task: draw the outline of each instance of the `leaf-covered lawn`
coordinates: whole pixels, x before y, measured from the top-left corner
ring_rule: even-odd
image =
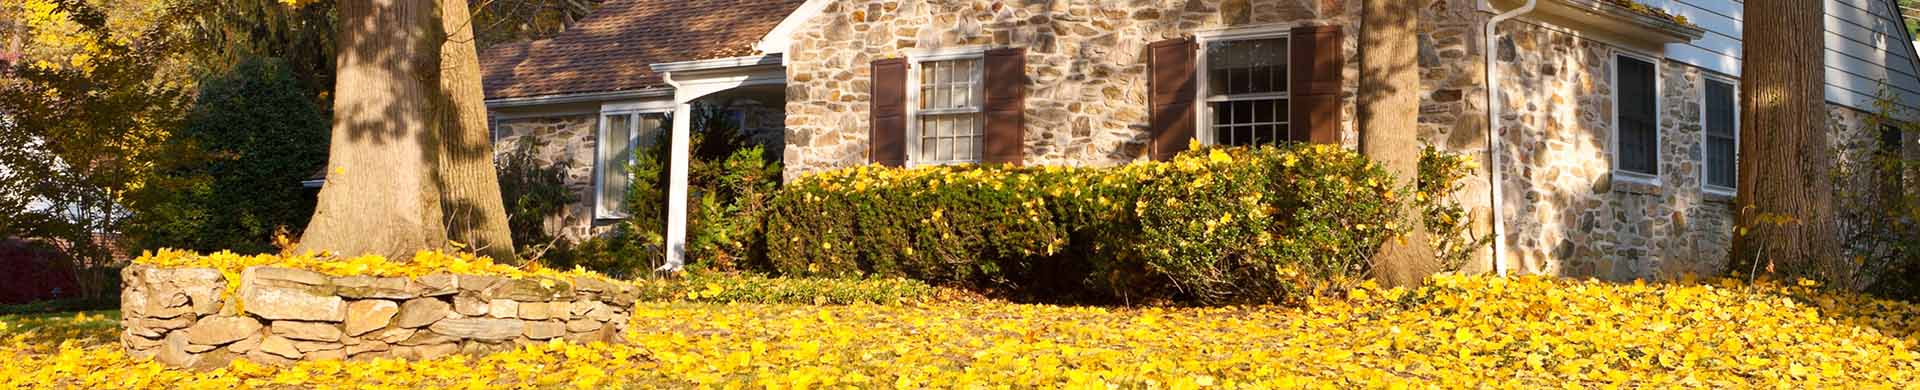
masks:
[[[884,305],[842,305],[652,302],[637,307],[630,346],[543,344],[481,358],[458,357],[426,362],[315,362],[284,369],[242,364],[226,370],[192,373],[162,369],[155,363],[129,361],[110,343],[112,328],[100,328],[96,317],[55,316],[51,322],[73,322],[82,330],[67,332],[43,322],[30,329],[20,317],[0,317],[8,364],[0,367],[0,387],[161,388],[231,387],[299,388],[331,386],[409,388],[589,387],[670,388],[999,388],[1065,387],[1072,388],[1451,388],[1495,385],[1516,388],[1672,388],[1808,387],[1907,388],[1920,379],[1920,357],[1913,352],[1920,308],[1910,304],[1815,292],[1807,287],[1749,286],[1736,284],[1630,285],[1538,279],[1442,278],[1418,290],[1357,290],[1345,299],[1321,299],[1301,308],[1261,307],[1141,309],[1028,305],[972,300]],[[76,340],[62,346],[46,333]]]

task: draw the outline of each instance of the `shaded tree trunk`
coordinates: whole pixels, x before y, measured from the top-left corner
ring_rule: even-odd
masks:
[[[1419,99],[1419,71],[1417,61],[1416,21],[1419,14],[1419,0],[1363,0],[1359,54],[1360,76],[1357,103],[1357,115],[1362,153],[1381,165],[1404,185],[1411,187],[1417,180],[1420,151],[1417,122]],[[1409,233],[1400,240],[1388,240],[1374,257],[1373,272],[1378,279],[1390,286],[1408,286],[1420,284],[1427,275],[1440,271],[1418,211],[1408,207],[1405,217]]]
[[[1741,138],[1739,147],[1736,231],[1731,250],[1731,271],[1781,279],[1805,277],[1838,282],[1850,282],[1853,267],[1842,256],[1834,217],[1831,187],[1833,170],[1824,102],[1823,55],[1823,11],[1821,2],[1801,0],[1750,0],[1746,8],[1744,49],[1751,54],[1742,58]]]
[[[493,158],[494,149],[489,129],[470,11],[463,0],[441,0],[441,26],[446,38],[441,46],[439,113],[443,151],[440,156],[438,171],[444,187],[441,200],[448,219],[449,239],[465,244],[479,253],[504,261],[517,262]]]
[[[297,250],[345,255],[376,254],[405,259],[418,250],[445,247],[448,237],[441,206],[441,189],[433,168],[439,165],[441,139],[433,105],[439,88],[441,29],[437,16],[439,8],[433,0],[342,1],[338,5],[336,76],[332,132],[326,183],[320,193],[315,213]]]

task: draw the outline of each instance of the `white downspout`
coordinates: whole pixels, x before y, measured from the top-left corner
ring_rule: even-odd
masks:
[[[688,197],[688,172],[690,161],[690,102],[682,99],[689,94],[674,79],[672,72],[664,72],[661,79],[674,90],[674,114],[671,120],[668,203],[667,224],[665,239],[665,264],[658,268],[657,272],[679,272],[685,264],[685,252]]]
[[[1497,50],[1496,28],[1500,22],[1531,12],[1537,4],[1537,0],[1526,0],[1525,4],[1518,8],[1491,17],[1485,25],[1485,77],[1488,90],[1488,137],[1490,180],[1491,215],[1493,232],[1491,252],[1497,274],[1502,277],[1508,276],[1509,270],[1504,257],[1503,245],[1505,233],[1502,209],[1501,185],[1503,181],[1501,152],[1503,149],[1499,135],[1501,112],[1503,105],[1500,99],[1500,86],[1496,70]],[[1491,10],[1497,10],[1492,4],[1491,0],[1485,0],[1484,6]]]

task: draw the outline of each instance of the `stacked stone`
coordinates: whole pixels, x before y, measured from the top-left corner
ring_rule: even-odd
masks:
[[[392,358],[429,359],[456,353],[476,355],[509,350],[517,346],[560,339],[576,342],[621,342],[636,295],[632,285],[582,277],[572,281],[549,278],[514,279],[490,276],[435,274],[418,278],[353,276],[335,277],[305,270],[271,267],[250,267],[242,273],[236,300],[222,294],[228,283],[219,271],[208,268],[161,268],[138,264],[122,271],[122,342],[134,357],[152,357],[170,366],[209,369],[223,367],[236,358],[264,364],[283,364],[307,360]]]

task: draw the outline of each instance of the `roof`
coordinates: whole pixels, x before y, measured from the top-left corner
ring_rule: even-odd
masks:
[[[598,7],[595,12],[553,38],[521,43],[494,45],[480,55],[484,86],[488,99],[512,98],[632,90],[665,87],[664,81],[648,67],[652,64],[738,56],[752,54],[751,47],[802,4],[805,0],[609,0]]]

